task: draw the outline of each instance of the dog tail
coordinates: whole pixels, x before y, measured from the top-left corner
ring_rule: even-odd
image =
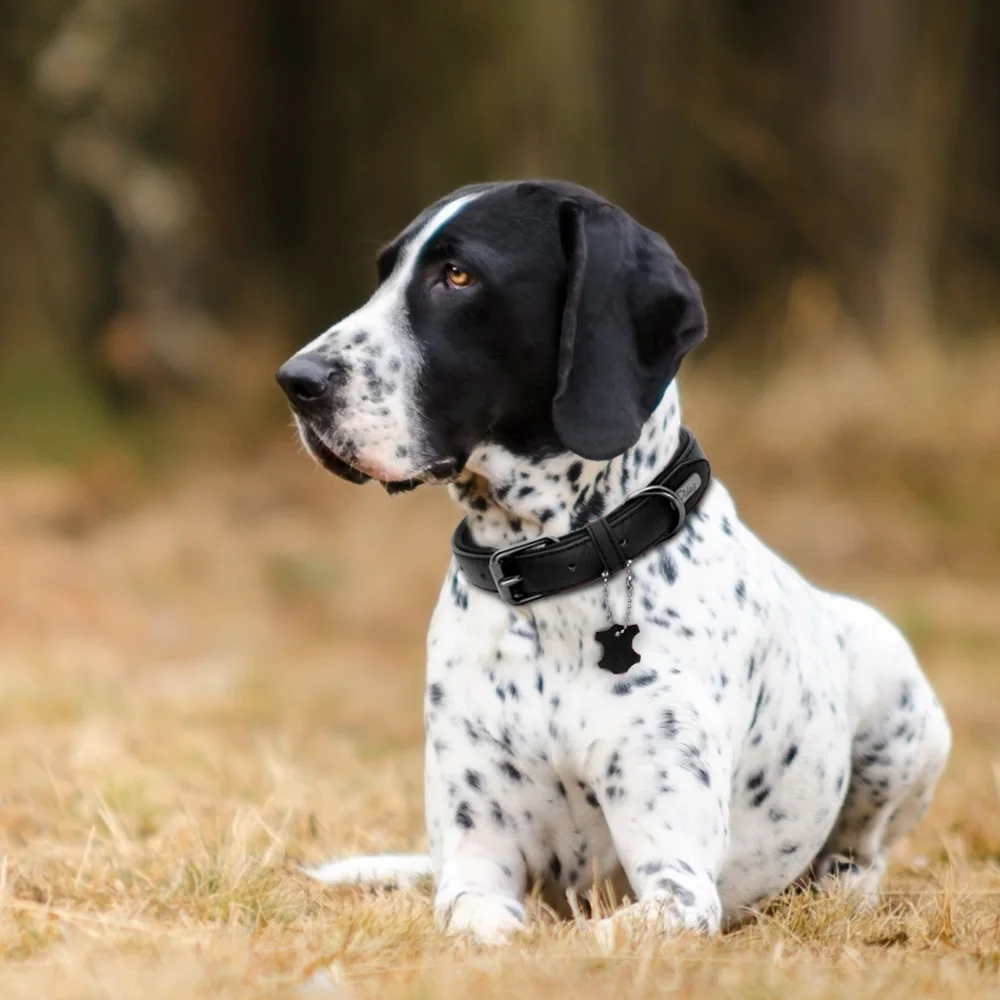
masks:
[[[421,880],[433,876],[429,855],[386,855],[357,856],[334,860],[313,868],[301,868],[304,874],[326,885],[336,886],[345,885],[372,885],[407,888]]]

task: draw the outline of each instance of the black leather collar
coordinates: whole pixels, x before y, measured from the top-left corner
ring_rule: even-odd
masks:
[[[626,568],[627,563],[674,536],[702,500],[711,480],[711,467],[696,439],[687,428],[681,428],[679,447],[667,468],[648,485],[632,494],[611,513],[559,538],[541,536],[507,548],[495,550],[474,545],[465,519],[457,527],[452,538],[452,552],[461,570],[471,585],[498,595],[509,605],[519,606],[601,580],[606,571],[610,576]]]

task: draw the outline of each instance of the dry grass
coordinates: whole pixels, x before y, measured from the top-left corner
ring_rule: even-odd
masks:
[[[998,359],[914,360],[883,370],[858,354],[783,374],[763,389],[742,378],[695,371],[686,382],[687,413],[752,525],[818,581],[868,596],[907,625],[950,712],[956,733],[955,756],[930,816],[898,853],[883,907],[860,915],[836,899],[784,898],[752,925],[719,940],[638,941],[602,956],[586,929],[541,922],[523,944],[500,954],[477,953],[445,941],[434,931],[427,895],[326,892],[298,875],[296,864],[351,850],[416,849],[422,844],[420,697],[423,634],[455,516],[443,495],[424,490],[399,500],[334,482],[314,472],[285,435],[221,472],[198,460],[150,485],[125,461],[104,456],[66,472],[21,468],[0,478],[0,720],[0,955],[0,997],[49,998],[274,997],[331,991],[349,997],[715,996],[812,998],[981,997],[1000,995],[1000,550]],[[373,546],[398,553],[391,569],[369,554]]]

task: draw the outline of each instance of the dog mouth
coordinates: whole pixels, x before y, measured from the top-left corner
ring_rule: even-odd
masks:
[[[327,471],[358,486],[375,479],[391,495],[408,492],[423,484],[442,484],[452,481],[460,474],[465,463],[458,459],[439,460],[425,465],[410,477],[397,479],[386,475],[383,469],[369,467],[352,456],[348,458],[341,452],[335,451],[311,424],[302,420],[297,420],[304,443],[317,462]]]
[[[343,479],[356,484],[361,485],[369,481],[372,477],[354,466],[334,452],[318,432],[306,421],[298,420],[299,429],[304,442],[310,452],[319,464],[327,471]]]

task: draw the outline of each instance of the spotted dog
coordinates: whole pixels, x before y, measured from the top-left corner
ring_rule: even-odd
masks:
[[[426,812],[430,855],[344,859],[316,873],[328,882],[406,880],[430,871],[436,882],[435,910],[443,927],[491,943],[523,927],[525,890],[538,878],[560,894],[623,875],[635,901],[619,912],[661,930],[714,932],[739,920],[751,906],[796,883],[844,887],[874,895],[892,847],[924,814],[951,748],[948,721],[904,638],[883,616],[858,601],[814,588],[743,526],[728,491],[717,480],[676,538],[634,561],[633,617],[641,661],[620,677],[599,668],[594,633],[608,622],[599,584],[518,608],[469,585],[454,562],[446,576],[429,630],[426,694]],[[295,354],[278,373],[304,442],[323,467],[357,484],[374,478],[396,493],[423,483],[446,483],[480,546],[497,547],[572,531],[614,509],[666,467],[678,446],[682,418],[674,378],[682,357],[705,336],[706,322],[698,287],[663,239],[596,194],[562,182],[515,182],[465,187],[424,210],[378,257],[378,287],[369,302]],[[611,602],[625,602],[621,576],[610,587]]]

